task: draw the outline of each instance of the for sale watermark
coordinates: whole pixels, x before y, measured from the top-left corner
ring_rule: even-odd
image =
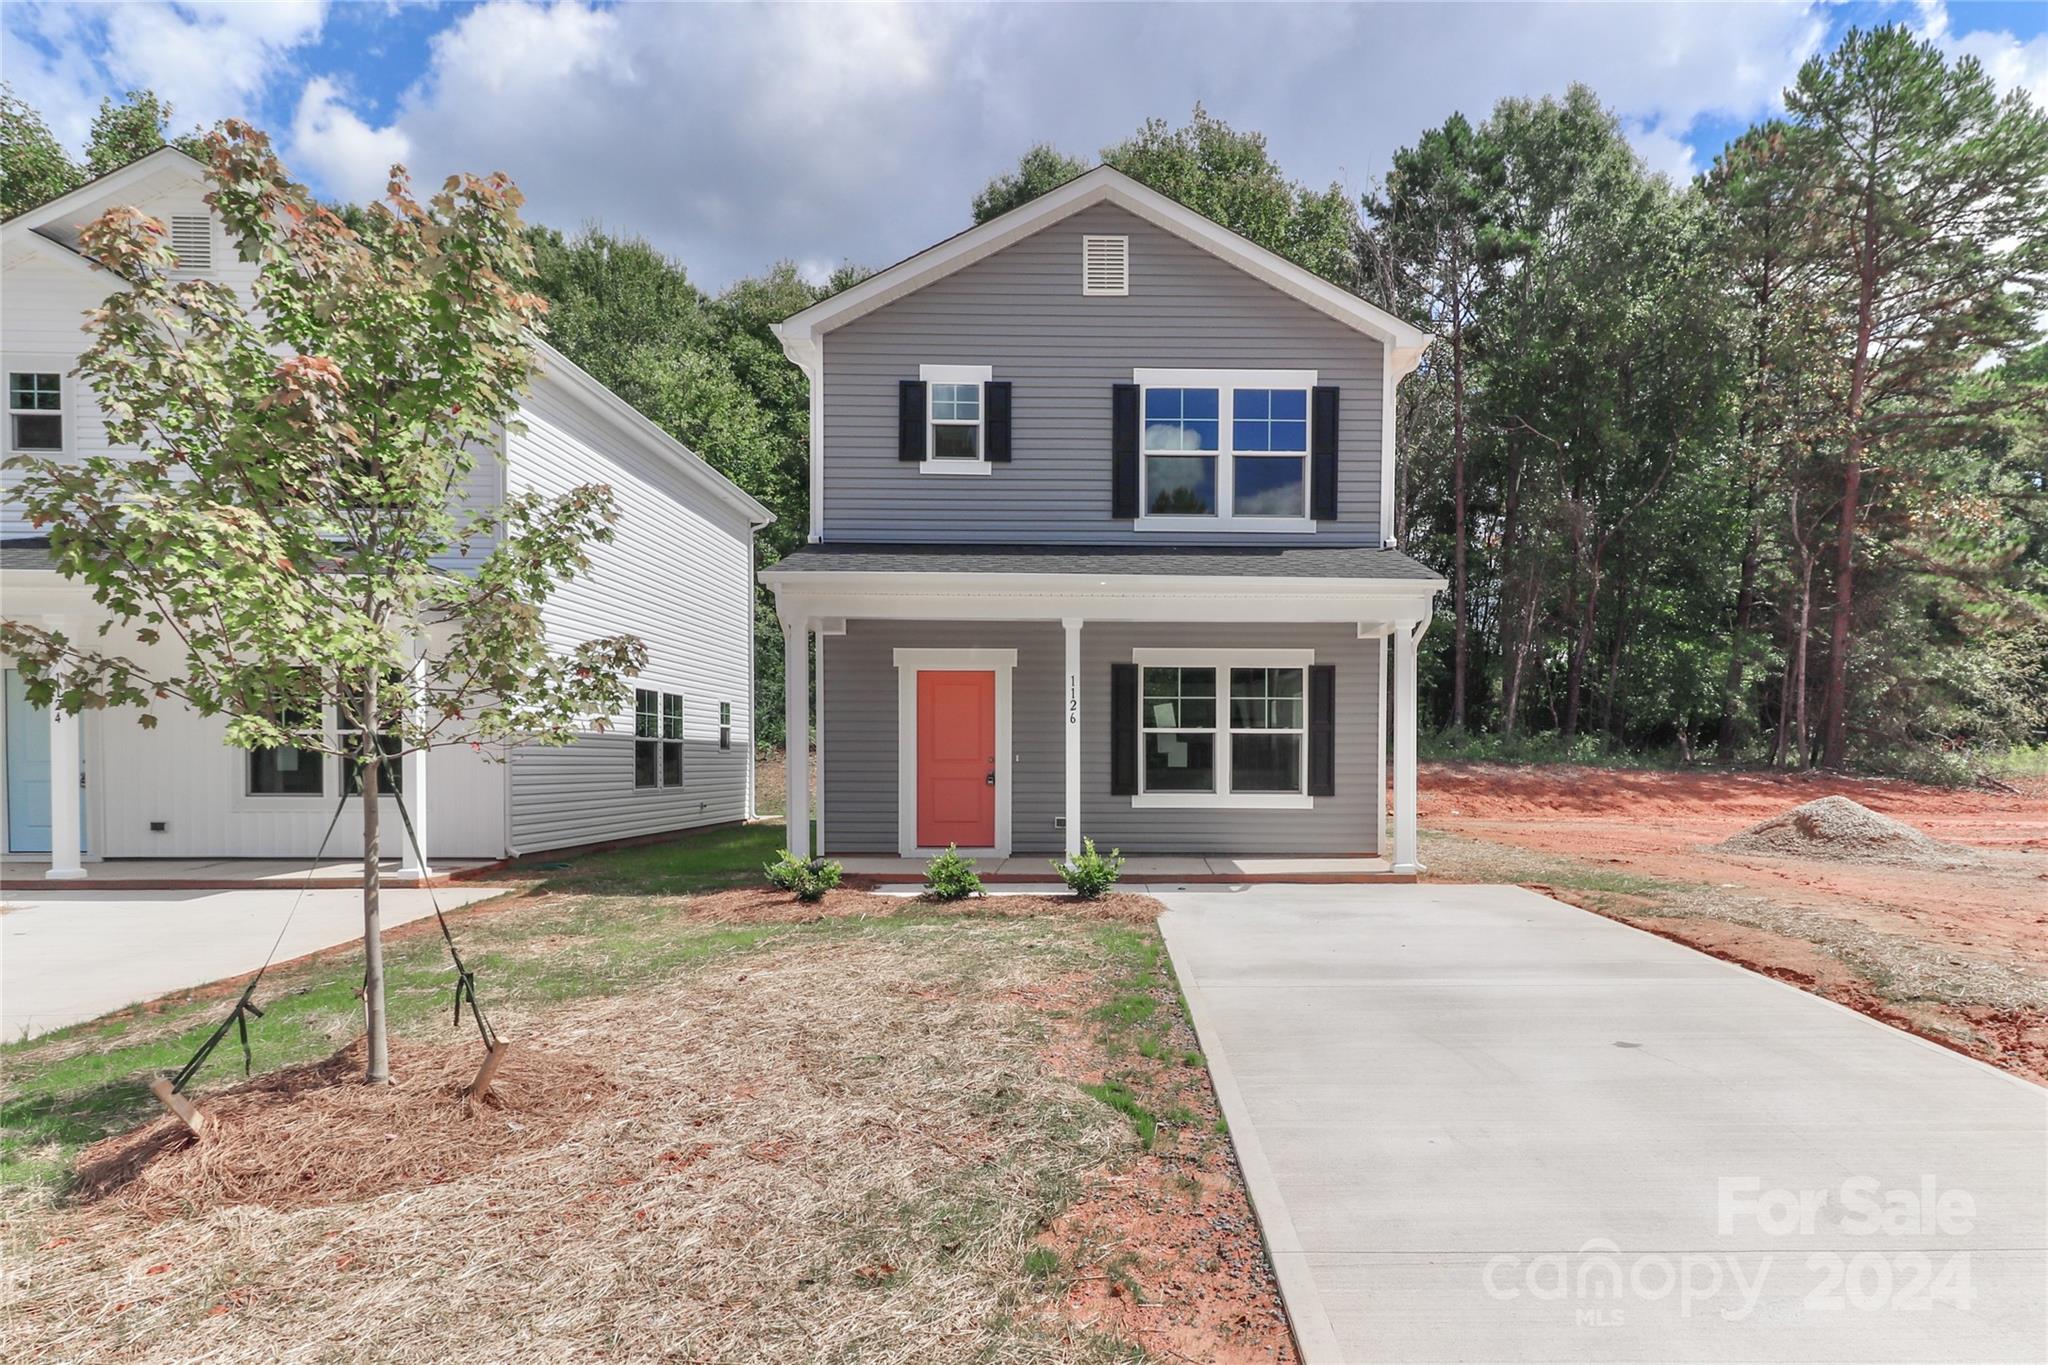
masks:
[[[1827,1188],[1768,1187],[1757,1177],[1722,1177],[1717,1187],[1715,1232],[1719,1237],[1744,1240],[1745,1250],[1629,1253],[1612,1240],[1593,1238],[1571,1253],[1495,1256],[1483,1270],[1485,1290],[1496,1301],[1524,1299],[1567,1306],[1581,1326],[1610,1327],[1626,1324],[1631,1309],[1673,1303],[1682,1317],[1711,1313],[1733,1323],[1751,1317],[1768,1292],[1777,1300],[1797,1300],[1811,1312],[1900,1312],[1969,1311],[1974,1301],[1969,1252],[1940,1250],[1938,1240],[1970,1234],[1977,1216],[1975,1197],[1926,1175],[1913,1186],[1888,1186],[1873,1177],[1854,1177]],[[1908,1238],[1936,1242],[1936,1249],[1895,1245]],[[1832,1245],[1800,1250],[1802,1239],[1825,1240]],[[1757,1237],[1768,1239],[1764,1250],[1753,1249]]]

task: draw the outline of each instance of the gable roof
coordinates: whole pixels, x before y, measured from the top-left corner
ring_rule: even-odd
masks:
[[[794,315],[771,328],[793,360],[811,376],[823,335],[1087,208],[1108,202],[1185,240],[1313,308],[1389,346],[1397,376],[1411,370],[1433,338],[1420,329],[1109,166],[1099,166],[1024,204],[938,243]]]
[[[772,512],[682,442],[673,437],[544,340],[535,336],[536,381],[554,379],[601,417],[634,434],[696,487],[745,517],[757,529],[776,520]],[[22,213],[0,225],[0,237],[8,248],[19,246],[64,261],[88,272],[97,270],[90,259],[65,242],[37,230],[65,220],[66,214],[158,179],[203,182],[206,168],[176,147],[166,146],[105,174],[52,201]],[[108,275],[110,287],[119,281]]]
[[[196,160],[175,146],[167,145],[89,180],[55,199],[18,213],[6,221],[3,229],[10,239],[18,233],[33,233],[57,223],[68,223],[68,216],[82,208],[160,178],[167,182],[180,179],[196,184],[203,182],[205,168]]]

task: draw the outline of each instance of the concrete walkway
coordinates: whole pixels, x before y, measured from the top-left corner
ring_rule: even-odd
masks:
[[[1428,886],[1174,891],[1162,927],[1211,1067],[1291,1315],[1309,1361],[2038,1361],[2048,1354],[2048,1091],[1782,984],[1516,887]]]
[[[168,993],[248,973],[260,966],[291,910],[296,893],[279,888],[221,891],[46,891],[39,887],[9,887],[0,916],[0,1038],[15,1042]],[[308,891],[277,950],[277,962],[359,939],[363,928],[360,890]],[[432,914],[427,890],[386,890],[380,902],[383,924],[392,927]],[[503,894],[504,887],[456,886],[436,890],[443,910]]]

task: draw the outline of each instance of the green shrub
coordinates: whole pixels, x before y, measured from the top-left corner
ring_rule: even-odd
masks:
[[[1083,852],[1071,861],[1055,860],[1052,865],[1073,894],[1079,899],[1090,900],[1101,897],[1118,881],[1123,863],[1119,849],[1114,849],[1106,858],[1098,854],[1092,839],[1084,839]]]
[[[925,894],[932,899],[943,901],[955,901],[985,893],[972,860],[959,854],[955,845],[950,844],[945,852],[932,857],[926,867]]]
[[[784,848],[776,861],[765,866],[764,871],[771,886],[793,893],[800,902],[814,903],[822,899],[826,892],[840,885],[843,869],[839,862],[823,859],[800,859]]]

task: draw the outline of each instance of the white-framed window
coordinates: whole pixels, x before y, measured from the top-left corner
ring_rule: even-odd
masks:
[[[1134,649],[1132,659],[1139,667],[1139,719],[1138,806],[1308,808],[1307,672],[1314,662],[1313,650],[1196,650]]]
[[[66,447],[64,381],[61,369],[17,369],[10,366],[7,371],[8,453],[41,454],[61,453]]]
[[[362,790],[362,766],[354,756],[358,752],[360,724],[356,716],[361,711],[360,694],[352,694],[350,699],[336,709],[336,730],[343,753],[340,761],[344,793],[357,796]],[[378,789],[381,794],[403,794],[402,736],[395,732],[378,730],[375,742],[383,757],[378,766]],[[390,685],[402,686],[403,679],[393,678]]]
[[[680,694],[636,687],[635,706],[634,781],[636,788],[653,789],[681,787],[683,780],[684,701]]]
[[[1314,523],[1309,514],[1309,414],[1315,371],[1137,370],[1133,375],[1141,390],[1141,496],[1138,529],[1160,531],[1218,529],[1273,531],[1313,531]]]
[[[316,750],[287,745],[248,751],[245,795],[252,797],[317,797],[325,794],[324,773],[328,755]],[[312,728],[306,723],[310,713],[288,712],[283,721],[289,729]]]
[[[721,750],[730,750],[732,746],[732,703],[721,701],[719,715],[719,746]]]
[[[986,458],[986,419],[984,385],[992,379],[992,366],[922,365],[919,376],[926,388],[926,450],[922,470],[929,473],[988,474],[991,468]]]

